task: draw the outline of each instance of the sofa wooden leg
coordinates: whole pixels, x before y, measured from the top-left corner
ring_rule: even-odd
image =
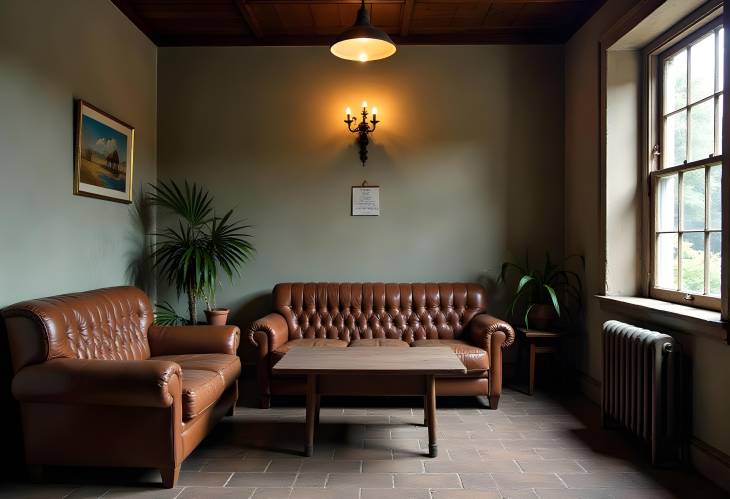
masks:
[[[234,415],[235,405],[234,403],[228,410],[225,415],[226,417],[230,417]]]
[[[271,405],[271,399],[270,395],[261,395],[260,398],[260,408],[263,409],[269,409]]]
[[[164,488],[173,488],[178,480],[180,471],[180,465],[173,468],[166,468],[160,469],[160,473],[162,478],[162,483]]]
[[[488,397],[489,399],[489,408],[495,411],[498,407],[500,396],[498,395],[492,395]]]

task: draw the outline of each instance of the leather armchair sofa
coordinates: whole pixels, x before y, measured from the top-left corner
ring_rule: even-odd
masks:
[[[272,367],[292,348],[421,348],[433,346],[450,346],[466,367],[468,372],[460,377],[437,378],[437,395],[488,396],[490,408],[497,409],[502,387],[502,350],[514,342],[514,332],[509,324],[486,314],[486,292],[480,285],[471,283],[417,283],[413,284],[357,283],[279,283],[273,290],[273,312],[252,324],[247,338],[256,349],[260,406],[268,409],[272,395],[292,395],[305,393],[304,377],[272,376]],[[371,380],[364,380],[358,377],[343,377],[329,382],[346,386],[342,393],[354,395],[376,395],[398,394],[397,380],[389,380],[387,388]]]
[[[220,418],[232,412],[238,397],[238,377],[242,368],[236,354],[240,333],[236,326],[160,327],[153,325],[153,310],[148,298],[141,290],[131,287],[116,287],[23,302],[4,309],[2,313],[7,329],[13,367],[12,393],[20,403],[26,463],[33,469],[48,465],[147,467],[160,469],[164,487],[174,487],[183,460],[193,451]]]

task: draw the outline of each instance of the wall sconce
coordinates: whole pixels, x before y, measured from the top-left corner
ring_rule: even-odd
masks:
[[[367,151],[367,147],[369,143],[368,134],[374,132],[376,125],[380,122],[376,119],[377,111],[377,107],[372,108],[372,120],[368,123],[367,119],[368,115],[367,106],[367,101],[363,101],[361,114],[363,118],[358,125],[358,117],[351,117],[351,112],[350,107],[346,108],[346,120],[343,121],[348,125],[349,132],[358,133],[359,157],[364,168],[368,156]],[[353,123],[355,126],[353,129]]]

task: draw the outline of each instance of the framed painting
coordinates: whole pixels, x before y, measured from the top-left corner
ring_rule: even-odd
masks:
[[[77,103],[75,155],[74,168],[74,194],[99,198],[124,203],[132,203],[134,139],[134,128],[118,119],[79,99]]]

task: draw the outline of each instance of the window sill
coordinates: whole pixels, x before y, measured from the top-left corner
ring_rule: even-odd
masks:
[[[607,296],[597,295],[602,310],[621,314],[645,323],[654,324],[681,333],[706,337],[730,344],[728,333],[730,329],[730,322],[722,320],[719,312],[697,308],[649,298],[622,296]]]

